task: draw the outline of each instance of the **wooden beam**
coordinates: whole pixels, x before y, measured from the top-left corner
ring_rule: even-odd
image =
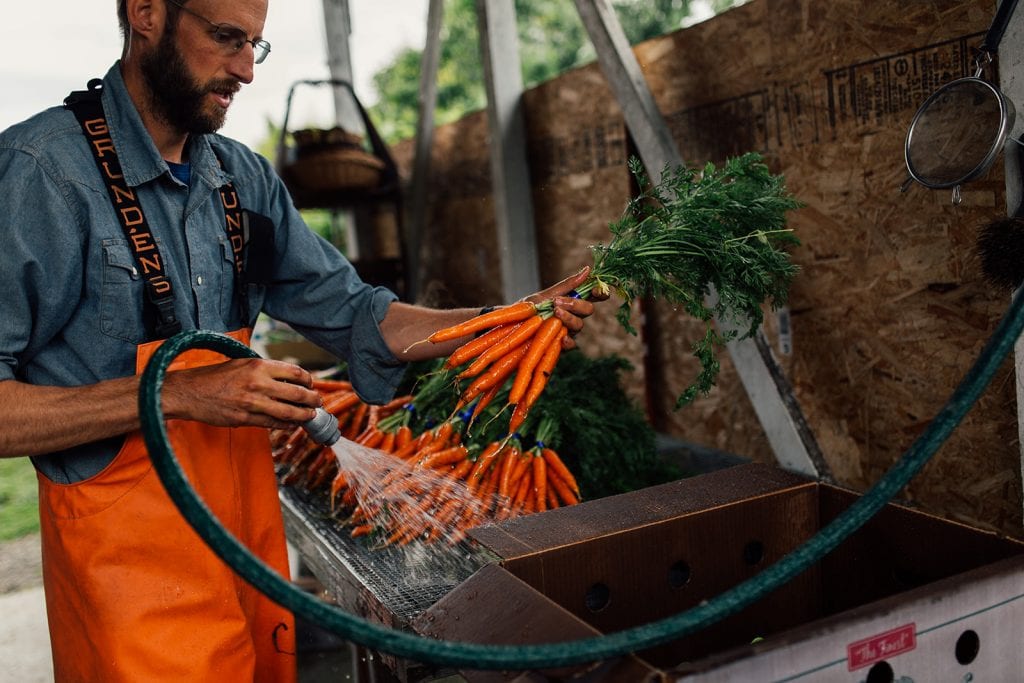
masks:
[[[529,172],[527,160],[525,126],[522,105],[523,86],[520,65],[514,0],[476,0],[480,40],[487,95],[487,107],[490,135],[491,169],[497,226],[503,295],[504,300],[512,301],[541,289]]]
[[[684,164],[678,148],[646,82],[640,66],[609,0],[575,0],[578,11],[593,44],[602,70],[620,106],[631,135],[650,178],[657,184],[666,166],[679,166]],[[783,373],[764,344],[759,348],[756,338],[730,341],[727,348],[776,458],[780,464],[788,469],[824,479],[830,478],[825,461]],[[718,319],[719,328],[729,329],[727,324]]]
[[[351,22],[348,0],[323,0],[326,47],[330,79],[341,80],[353,83],[353,73],[350,46]],[[358,131],[362,125],[362,120],[354,103],[345,88],[333,88],[336,124],[349,130]]]
[[[437,91],[437,77],[440,55],[440,37],[444,11],[444,0],[430,0],[428,9],[426,42],[422,57],[419,96],[419,112],[415,137],[415,146],[411,185],[411,197],[408,219],[404,222],[408,227],[405,241],[407,250],[405,267],[407,274],[408,299],[414,301],[419,290],[420,239],[424,231],[426,222],[427,191],[434,126]]]

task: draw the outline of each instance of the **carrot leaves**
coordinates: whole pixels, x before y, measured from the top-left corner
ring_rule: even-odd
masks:
[[[800,242],[786,225],[786,213],[803,205],[785,189],[783,177],[771,173],[759,154],[750,153],[728,160],[721,168],[709,163],[701,170],[683,167],[664,169],[660,183],[651,183],[638,159],[631,159],[629,165],[641,192],[628,204],[621,218],[609,225],[612,237],[609,243],[591,246],[594,262],[590,280],[579,290],[583,296],[596,288],[616,292],[624,301],[615,314],[619,323],[631,334],[637,334],[630,321],[632,301],[643,298],[664,301],[705,323],[705,334],[691,346],[702,367],[698,377],[677,398],[677,408],[710,391],[719,371],[716,350],[737,335],[733,332],[718,332],[713,324],[715,318],[730,320],[745,330],[743,338],[755,334],[763,321],[764,304],[777,308],[785,303],[791,282],[798,270],[786,249]]]

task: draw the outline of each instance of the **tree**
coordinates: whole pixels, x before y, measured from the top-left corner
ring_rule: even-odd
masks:
[[[515,0],[519,39],[521,69],[525,86],[531,87],[595,59],[595,53],[573,3],[567,1]],[[479,47],[476,0],[446,0],[437,83],[435,122],[441,126],[485,107],[486,101]],[[408,49],[398,55],[393,62],[375,75],[373,81],[378,97],[377,104],[370,108],[374,122],[382,136],[389,141],[414,137],[419,108],[418,103],[422,50]],[[680,28],[691,15],[693,0],[613,0],[613,5],[629,41],[634,44]],[[710,0],[711,9],[718,13],[746,0]]]

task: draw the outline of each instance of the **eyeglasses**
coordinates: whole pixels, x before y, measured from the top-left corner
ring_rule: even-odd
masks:
[[[219,45],[229,54],[235,54],[247,43],[253,45],[254,55],[254,62],[258,64],[262,63],[270,53],[271,49],[270,43],[263,39],[251,40],[245,31],[233,25],[221,23],[216,23],[190,9],[177,0],[166,0],[170,3],[189,14],[209,24],[211,28],[210,34],[214,41]]]

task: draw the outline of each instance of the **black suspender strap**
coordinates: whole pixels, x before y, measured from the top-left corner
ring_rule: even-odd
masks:
[[[219,189],[221,200],[225,215],[225,228],[234,257],[235,273],[235,287],[241,310],[241,320],[244,326],[249,324],[248,292],[245,275],[245,247],[248,241],[245,217],[245,211],[242,209],[238,195],[232,183],[228,183]],[[218,156],[218,162],[223,166]]]
[[[111,138],[101,102],[101,81],[94,79],[89,82],[87,91],[75,91],[66,98],[64,104],[74,113],[82,128],[127,240],[145,284],[144,306],[152,323],[147,325],[149,339],[164,339],[181,331],[181,324],[175,315],[173,286],[165,272],[163,260],[135,192],[127,185]]]
[[[125,182],[119,160],[110,135],[101,101],[102,82],[98,79],[89,80],[87,90],[71,92],[63,104],[74,113],[82,128],[127,240],[145,284],[144,304],[148,339],[165,339],[181,331],[181,324],[174,311],[174,288],[164,269],[165,265],[135,192]],[[225,228],[234,254],[236,291],[240,300],[243,325],[248,323],[248,298],[244,275],[245,271],[244,248],[246,243],[242,208],[233,184],[229,183],[219,189],[225,216]]]

